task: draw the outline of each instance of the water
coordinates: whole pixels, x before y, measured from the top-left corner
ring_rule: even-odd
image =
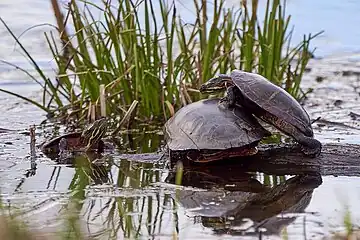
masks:
[[[226,171],[221,171],[216,168],[209,168],[194,175],[190,172],[186,172],[188,183],[186,188],[176,191],[166,162],[161,161],[155,164],[149,160],[130,160],[118,154],[107,154],[100,165],[89,165],[85,159],[78,159],[74,167],[57,164],[39,153],[36,175],[26,176],[30,169],[29,154],[29,137],[25,134],[30,124],[40,124],[45,118],[45,114],[35,107],[6,94],[0,93],[0,111],[7,114],[0,114],[0,126],[17,132],[0,133],[0,172],[1,190],[4,202],[14,207],[19,207],[25,212],[20,216],[35,229],[41,232],[61,232],[64,228],[63,223],[67,221],[66,214],[79,211],[81,217],[79,221],[82,231],[106,239],[110,236],[116,236],[120,239],[124,236],[135,236],[140,233],[139,238],[172,239],[177,228],[179,239],[237,239],[239,230],[246,228],[252,223],[244,219],[218,219],[213,216],[228,211],[242,203],[241,199],[248,197],[238,192],[221,190],[231,188],[230,184],[241,188],[253,186],[259,192],[267,181],[263,174],[247,175],[239,167]],[[316,54],[324,59],[311,61],[311,70],[305,77],[303,87],[314,87],[314,92],[310,94],[305,106],[313,119],[319,116],[328,121],[314,123],[315,137],[325,143],[335,142],[360,144],[360,119],[353,120],[349,115],[350,111],[360,114],[359,94],[360,90],[360,82],[355,75],[343,76],[342,71],[356,71],[359,67],[358,56],[360,35],[351,27],[359,21],[357,1],[288,1],[288,11],[293,15],[292,22],[295,27],[295,41],[300,40],[303,33],[315,32],[325,30],[324,34],[313,41],[313,45],[318,47]],[[359,223],[360,218],[358,200],[360,196],[360,181],[358,177],[338,176],[322,176],[322,183],[313,186],[301,185],[306,193],[294,206],[300,209],[305,209],[303,213],[281,220],[272,217],[267,226],[273,226],[274,234],[271,239],[288,234],[289,239],[304,239],[304,231],[309,239],[318,239],[335,231],[344,230],[343,217],[347,206],[352,215],[352,222]],[[18,36],[33,25],[47,23],[55,24],[49,1],[2,0],[0,4],[0,15]],[[0,64],[0,87],[23,94],[34,99],[42,99],[37,85],[30,83],[25,75],[6,65]],[[21,38],[24,45],[42,66],[48,69],[51,78],[53,71],[53,61],[46,47],[43,32],[50,29],[48,25],[27,31]],[[30,69],[28,62],[24,60],[11,38],[1,25],[0,58]],[[155,152],[161,139],[160,135],[140,134],[122,138],[123,147],[121,153],[129,146],[136,145],[138,152]],[[37,128],[37,139],[38,143],[51,134],[54,128]],[[318,84],[314,79],[319,76],[325,79]],[[186,11],[186,1],[184,3],[182,11]],[[204,192],[209,186],[216,188]],[[346,124],[347,126],[336,125],[336,122]],[[201,187],[200,182],[205,182],[206,186]],[[228,233],[224,233],[220,229],[227,229]],[[251,232],[246,235],[251,240]],[[334,104],[339,99],[342,103]],[[69,199],[75,200],[70,205]]]

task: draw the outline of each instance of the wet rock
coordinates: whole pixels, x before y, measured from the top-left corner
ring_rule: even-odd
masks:
[[[326,77],[320,76],[318,76],[315,78],[316,82],[320,82],[319,83],[323,81]]]
[[[334,102],[334,106],[339,107],[340,107],[341,104],[342,106],[343,101],[338,99],[339,100],[335,100]]]
[[[346,71],[342,71],[342,76],[360,76],[360,72],[349,70],[344,70]]]
[[[355,112],[350,112],[349,115],[350,116],[352,120],[359,120],[360,118],[360,114],[354,113]]]

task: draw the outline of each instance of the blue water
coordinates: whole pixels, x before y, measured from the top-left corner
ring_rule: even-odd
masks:
[[[353,0],[345,0],[341,1],[333,0],[291,0],[287,2],[286,8],[287,14],[291,15],[290,27],[294,27],[293,44],[297,43],[302,40],[304,34],[315,34],[321,31],[325,31],[322,35],[314,39],[311,46],[317,48],[315,55],[319,57],[324,57],[336,54],[342,54],[360,52],[360,31],[357,31],[356,24],[360,22],[360,15],[358,14],[360,10],[360,5],[359,1]],[[194,15],[193,10],[189,9],[188,5],[193,6],[186,3],[192,1],[178,1],[181,3],[180,7],[180,14],[183,12],[190,15],[188,16]],[[259,0],[259,17],[264,16],[264,10],[266,6],[266,0]],[[229,0],[231,1],[226,1],[227,7],[238,6],[240,1]]]
[[[312,46],[317,48],[316,55],[322,57],[336,54],[355,53],[360,51],[360,32],[357,31],[356,24],[360,22],[360,5],[358,1],[350,0],[339,1],[335,0],[319,0],[315,1],[309,0],[291,0],[287,2],[287,13],[292,15],[291,25],[295,26],[294,39],[294,44],[302,39],[303,34],[314,33],[324,30],[324,34],[313,40]],[[46,23],[55,24],[54,15],[53,17],[50,1],[35,0],[31,1],[23,0],[2,0],[0,4],[0,17],[4,19],[15,33],[19,35],[29,28],[33,26]],[[38,61],[51,62],[50,56],[43,34],[44,31],[48,31],[52,29],[50,26],[41,26],[33,29],[23,35],[21,39],[31,54],[33,54]],[[2,25],[0,25],[0,33],[2,37],[0,39],[0,59],[12,61],[23,61],[18,51],[18,47],[14,48],[15,44]],[[192,0],[182,0],[176,1],[178,12],[186,22],[194,16]],[[226,1],[227,7],[238,6],[238,1]],[[259,4],[260,14],[262,14],[261,9],[265,8],[265,0],[260,0]],[[92,1],[96,3],[101,1]]]
[[[314,33],[324,30],[323,34],[312,41],[312,46],[317,48],[315,55],[323,57],[335,54],[341,54],[359,52],[360,50],[360,31],[358,31],[356,26],[360,21],[360,15],[358,14],[360,10],[360,2],[355,0],[345,0],[341,1],[331,0],[289,0],[287,6],[287,12],[292,15],[291,25],[295,26],[294,38],[295,42],[301,40],[303,34]]]

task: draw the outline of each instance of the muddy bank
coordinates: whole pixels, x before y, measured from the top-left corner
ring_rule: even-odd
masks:
[[[302,84],[304,88],[313,88],[313,92],[309,93],[305,102],[305,107],[313,119],[320,117],[321,119],[313,124],[313,127],[317,137],[323,142],[330,142],[349,143],[360,144],[360,120],[359,116],[360,112],[360,62],[349,61],[347,56],[340,56],[327,59],[317,60],[312,61],[309,67],[310,71],[306,75]]]

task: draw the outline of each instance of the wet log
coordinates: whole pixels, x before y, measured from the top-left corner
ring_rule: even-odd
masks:
[[[322,152],[318,157],[314,158],[308,157],[303,154],[298,145],[284,144],[266,144],[258,147],[259,151],[256,155],[248,157],[237,158],[209,163],[203,164],[196,164],[196,167],[216,166],[224,171],[236,168],[244,171],[261,172],[268,174],[281,175],[294,175],[312,173],[319,173],[323,176],[327,175],[340,176],[360,176],[360,145],[350,144],[323,144]],[[153,153],[139,155],[125,154],[120,157],[136,161],[156,162],[164,158],[163,154]],[[194,167],[194,164],[189,163],[184,159],[183,163],[185,167]]]
[[[298,145],[283,144],[285,145],[264,145],[259,147],[259,153],[255,156],[249,157],[246,161],[246,167],[250,170],[260,171],[265,173],[281,175],[286,174],[294,175],[309,172],[318,172],[322,175],[345,176],[360,176],[360,145],[352,144],[323,144],[322,152],[317,158],[306,157],[301,151]]]

